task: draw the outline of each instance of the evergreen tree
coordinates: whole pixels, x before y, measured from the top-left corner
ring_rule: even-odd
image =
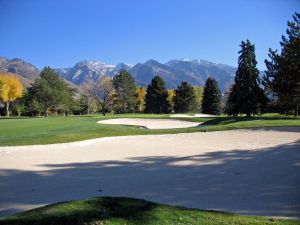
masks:
[[[118,113],[123,113],[134,112],[135,110],[135,94],[136,90],[135,81],[131,74],[129,73],[125,70],[121,70],[120,73],[113,78],[113,84],[115,89],[114,104],[115,111]]]
[[[174,109],[176,113],[182,113],[194,111],[196,107],[196,100],[195,93],[193,88],[188,82],[184,81],[177,87],[176,91],[175,89],[174,104]]]
[[[60,78],[58,74],[54,72],[54,70],[49,67],[45,67],[40,74],[40,78],[35,80],[35,81],[29,89],[28,92],[34,107],[41,108],[44,113],[45,117],[48,116],[48,111],[51,107],[54,109],[65,103],[65,100],[70,93],[70,90],[67,85],[62,78]]]
[[[292,110],[296,117],[299,113],[300,97],[300,13],[296,13],[293,16],[294,22],[288,22],[287,37],[282,36],[282,41],[280,42],[281,48],[281,53],[279,54],[271,49],[269,49],[269,53],[270,61],[264,60],[267,68],[266,74],[264,78],[264,83],[275,95],[278,99],[279,104],[284,112],[287,113]]]
[[[169,113],[170,111],[170,107],[169,103],[167,99],[168,97],[168,93],[164,80],[159,76],[155,76],[152,80],[150,85],[148,85],[145,98],[145,111],[148,113]]]
[[[27,88],[27,95],[23,97],[25,98],[24,102],[26,109],[27,114],[31,116],[40,116],[40,115],[43,110],[42,105],[38,102],[36,93],[36,89],[32,86]]]
[[[214,78],[210,77],[206,80],[206,81],[203,94],[202,107],[202,113],[217,115],[221,114],[220,113],[220,108],[221,92],[218,86],[218,84],[216,80]]]
[[[79,96],[75,99],[74,98],[75,102],[75,106],[73,110],[71,111],[75,114],[73,115],[82,115],[87,114],[88,108],[87,96],[86,96],[83,94],[82,94]]]
[[[259,72],[256,66],[257,63],[255,53],[255,48],[248,39],[246,42],[242,41],[240,47],[241,45],[241,49],[239,52],[238,64],[238,68],[236,72],[235,82],[230,90],[229,96],[227,102],[225,109],[225,112],[230,115],[246,114],[249,118],[253,114],[262,113],[266,100],[263,90],[259,87],[260,81],[259,76]]]

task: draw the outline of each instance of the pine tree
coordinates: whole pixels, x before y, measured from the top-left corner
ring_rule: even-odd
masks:
[[[27,88],[27,93],[25,97],[24,95],[25,101],[24,99],[26,110],[27,108],[27,113],[31,116],[40,116],[41,112],[44,110],[42,104],[37,100],[38,98],[36,93],[37,91],[35,87],[33,86]]]
[[[269,49],[269,53],[270,61],[265,60],[265,62],[267,69],[264,79],[266,87],[270,89],[275,95],[278,99],[279,104],[285,113],[289,113],[289,111],[293,111],[294,115],[298,116],[299,112],[300,98],[300,13],[296,13],[293,16],[294,22],[288,22],[287,37],[282,36],[282,41],[280,42],[281,48],[281,53],[279,54],[271,49]]]
[[[122,69],[119,74],[114,77],[113,80],[113,84],[115,89],[114,104],[115,111],[118,113],[123,113],[134,112],[135,110],[135,94],[136,90],[135,81],[131,74],[127,72],[128,71]]]
[[[68,86],[64,81],[54,70],[49,67],[45,67],[40,74],[40,78],[35,80],[35,81],[29,89],[29,96],[34,105],[41,107],[44,112],[44,117],[48,116],[48,110],[51,108],[57,108],[60,104],[64,104],[64,99],[66,99],[66,96],[70,94],[70,90]]]
[[[241,49],[239,52],[238,64],[238,68],[236,72],[235,81],[230,91],[225,110],[226,113],[230,115],[246,114],[249,118],[253,114],[262,113],[266,100],[263,90],[259,87],[260,81],[259,76],[259,72],[256,66],[257,63],[255,53],[255,46],[251,44],[249,40],[246,40],[246,42],[242,41],[240,47],[241,45]]]
[[[176,113],[182,113],[194,111],[196,107],[196,100],[195,93],[193,88],[188,82],[184,81],[177,87],[176,91],[175,89],[174,105],[174,109]]]
[[[203,94],[202,107],[202,113],[217,115],[221,114],[220,113],[220,108],[221,92],[218,86],[218,84],[216,80],[214,78],[210,77],[206,80],[206,81]]]
[[[168,97],[168,93],[164,80],[159,76],[155,76],[152,80],[150,85],[148,85],[147,89],[147,93],[145,99],[145,112],[150,113],[169,113],[170,111],[170,107],[169,103],[167,99]]]

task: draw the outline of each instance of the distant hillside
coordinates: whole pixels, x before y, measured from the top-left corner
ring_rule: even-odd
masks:
[[[35,79],[39,77],[40,72],[39,69],[30,63],[24,61],[24,60],[18,58],[10,59],[12,60],[0,56],[0,71],[5,72],[9,74],[17,76],[24,85],[26,87],[30,86],[30,85]],[[78,86],[71,82],[65,79],[66,82],[71,86],[78,89]]]
[[[122,63],[115,65],[105,63],[97,61],[89,61],[85,60],[78,63],[71,68],[56,69],[57,72],[64,78],[78,85],[79,85],[89,79],[93,79],[94,80],[101,76],[105,75],[112,76],[118,73],[122,69],[126,69],[133,75],[136,80],[137,85],[146,86],[149,84],[154,76],[159,75],[165,80],[168,88],[176,88],[179,83],[184,80],[189,82],[193,85],[204,85],[206,79],[210,76],[214,77],[218,82],[222,91],[226,90],[232,84],[236,69],[236,68],[226,65],[213,63],[203,60],[172,60],[164,64],[161,63],[154,60],[149,60],[144,63],[139,63],[134,66]]]
[[[39,70],[33,65],[24,61],[24,60],[17,58],[12,59],[10,60],[4,57],[0,57],[0,71],[8,72],[12,73],[17,74],[29,80],[33,80],[37,78],[39,75]]]

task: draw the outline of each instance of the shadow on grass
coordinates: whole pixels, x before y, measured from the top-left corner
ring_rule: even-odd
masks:
[[[21,213],[17,215],[17,218],[11,218],[4,222],[0,222],[1,225],[9,224],[10,225],[53,225],[51,224],[60,225],[92,224],[103,224],[111,220],[116,221],[131,221],[131,224],[147,224],[147,217],[149,217],[148,212],[150,212],[158,205],[147,201],[123,197],[99,197],[73,202],[59,203],[43,207],[36,210],[32,210],[25,213]],[[153,215],[151,215],[151,216],[153,220]]]
[[[226,125],[238,122],[251,121],[263,121],[261,120],[269,121],[288,120],[299,120],[299,118],[290,117],[282,116],[283,117],[278,116],[274,116],[274,117],[269,116],[263,117],[265,116],[261,116],[257,117],[217,117],[204,122],[203,125]]]
[[[121,161],[115,160],[80,163],[39,165],[46,169],[39,171],[31,171],[6,169],[0,171],[0,215],[7,215],[22,211],[22,207],[28,206],[32,207],[56,202],[100,196],[124,196],[150,200],[156,202],[184,206],[194,208],[209,209],[247,214],[292,217],[300,217],[300,139],[295,142],[270,148],[255,150],[247,150],[219,151],[183,157],[176,157],[172,156],[166,157],[157,156],[143,157],[134,157]],[[142,201],[140,206],[121,205],[108,198],[106,204],[109,209],[97,211],[89,211],[88,207],[81,212],[83,216],[87,213],[89,217],[98,216],[108,219],[112,217],[126,218],[130,215],[139,224],[147,224],[147,213],[154,209],[152,205]],[[76,219],[74,217],[74,224],[77,224]]]

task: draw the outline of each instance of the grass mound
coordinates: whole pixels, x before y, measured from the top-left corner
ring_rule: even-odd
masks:
[[[90,225],[119,224],[134,225],[141,224],[145,225],[190,224],[264,224],[292,224],[290,225],[299,224],[299,221],[291,220],[283,220],[252,216],[243,216],[235,214],[209,211],[205,211],[165,205],[161,205],[143,200],[119,197],[98,197],[85,200],[74,201],[59,203],[21,213],[8,217],[0,219],[0,225],[23,225],[27,224],[34,225]]]

